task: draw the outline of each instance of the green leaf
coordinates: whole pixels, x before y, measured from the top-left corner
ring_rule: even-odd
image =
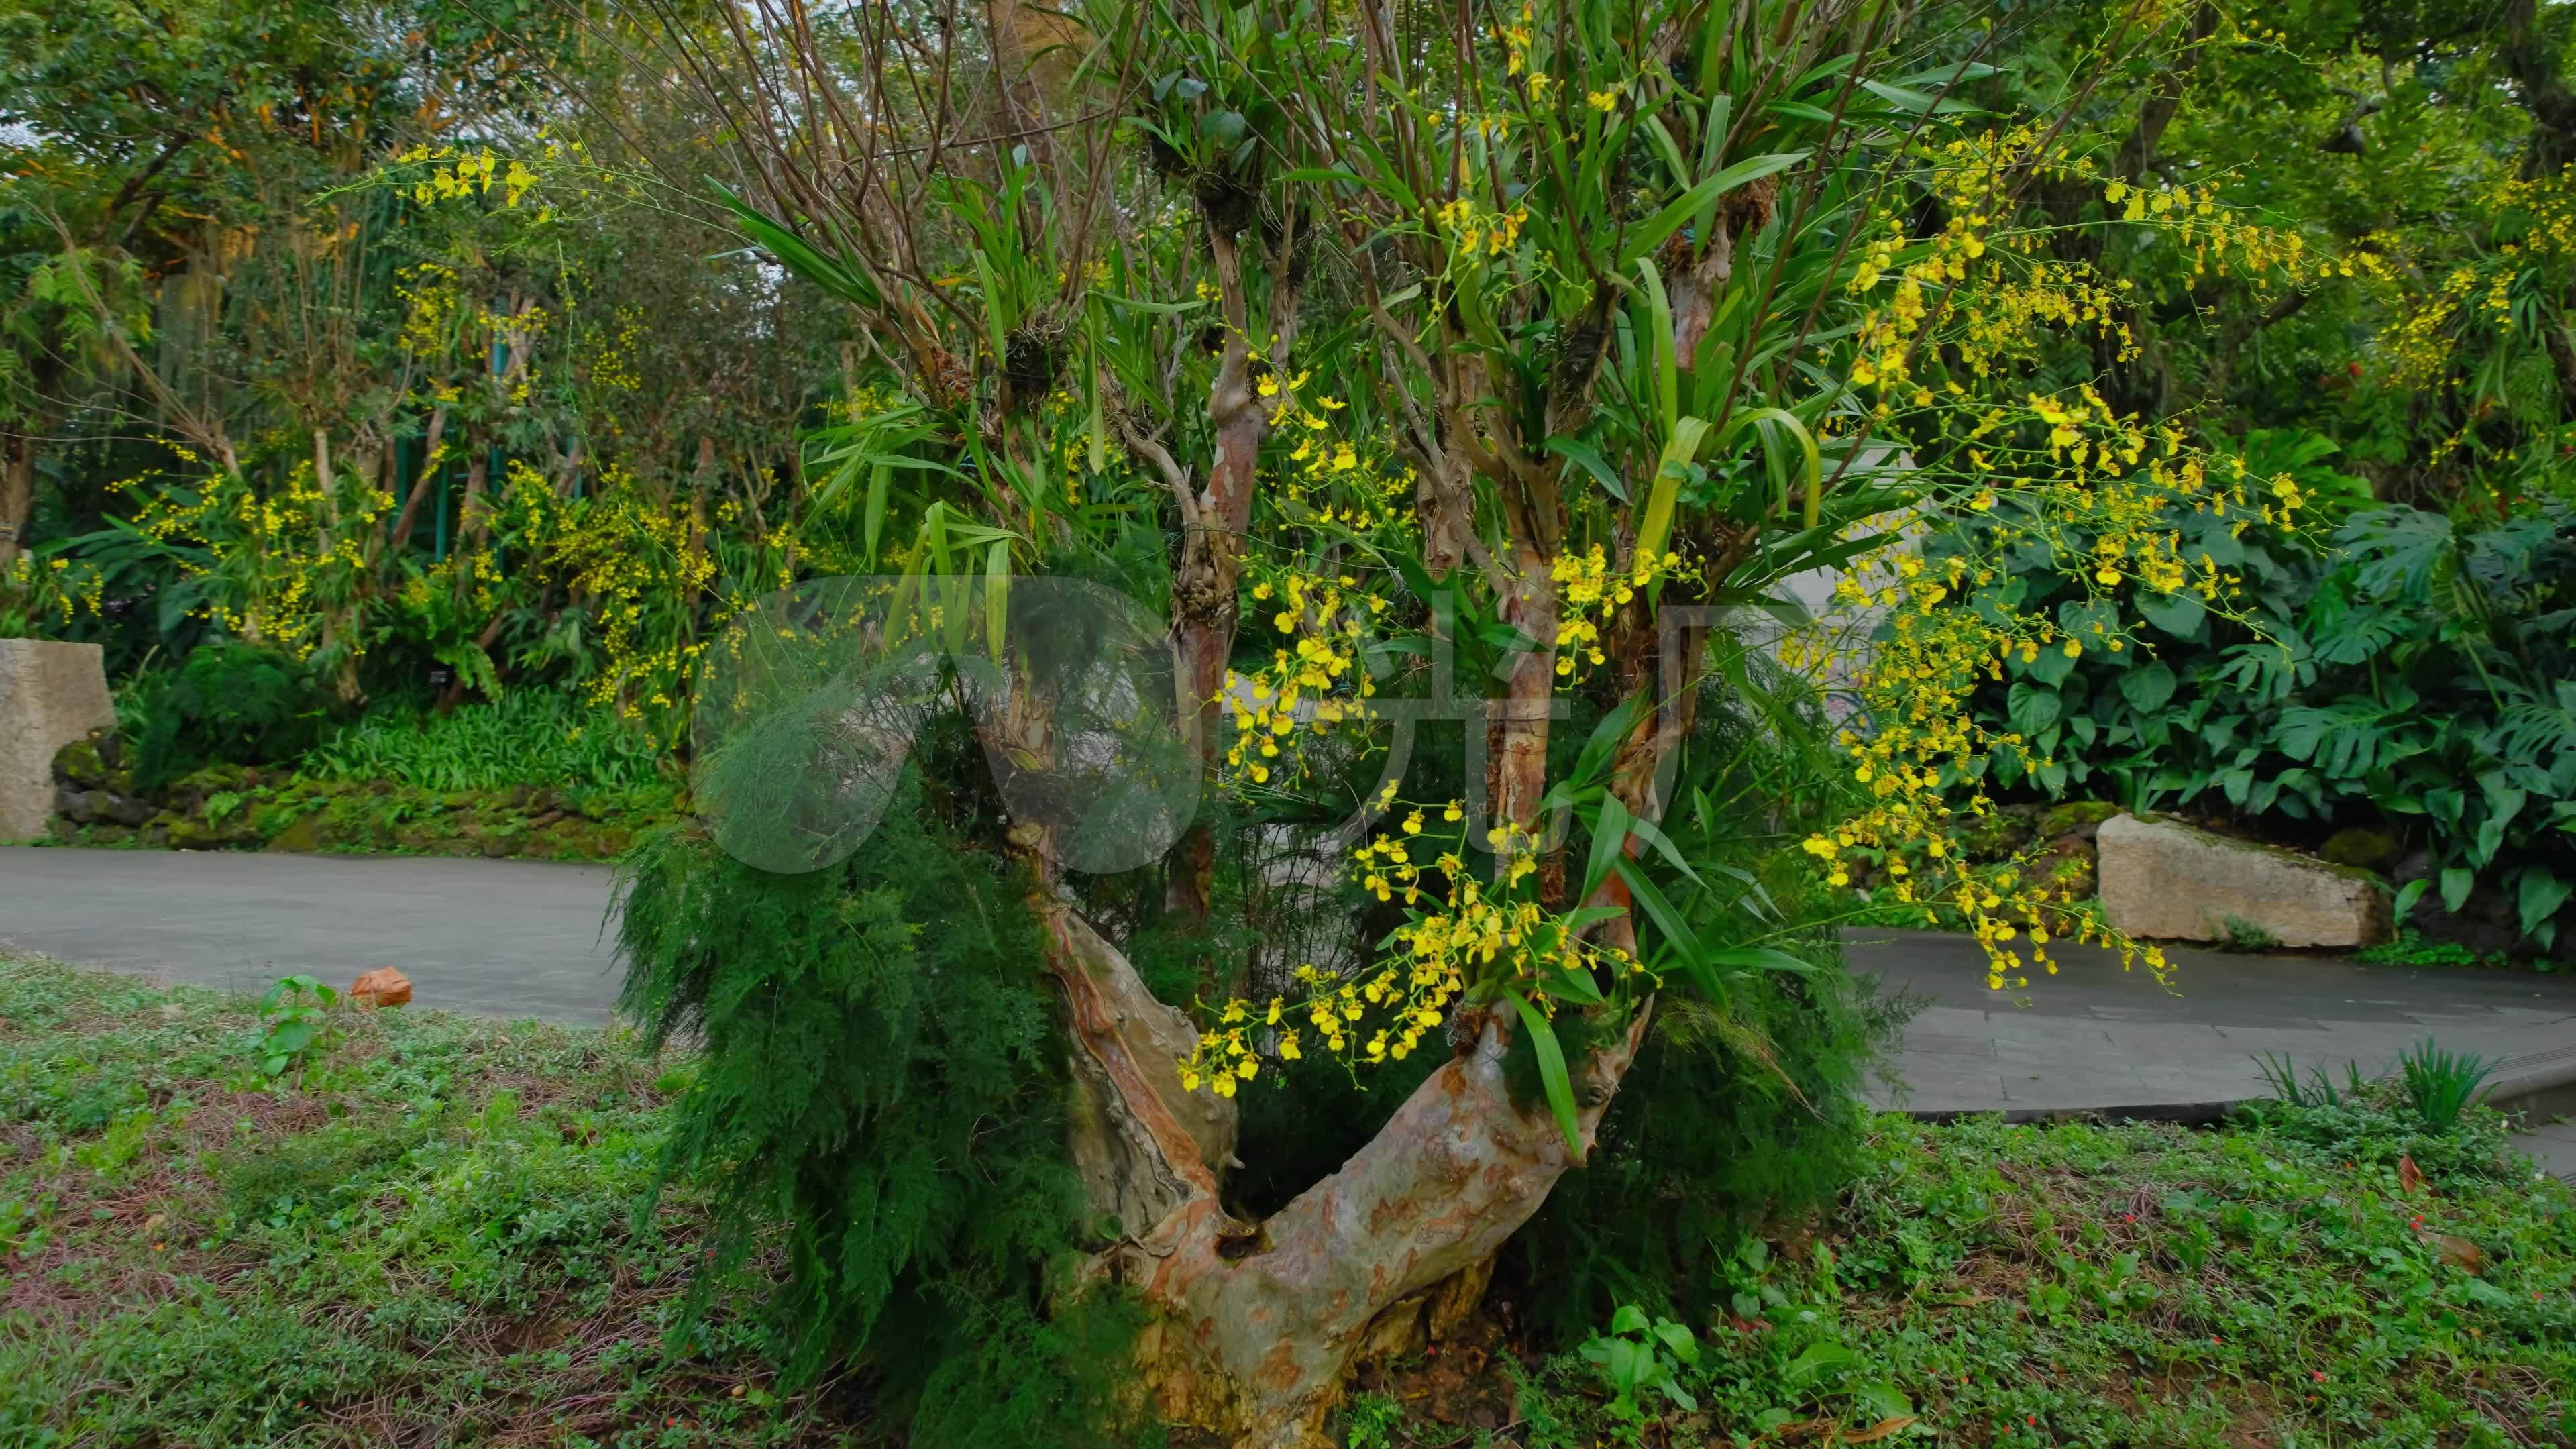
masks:
[[[1579,899],[1588,900],[1607,877],[1616,861],[1622,856],[1630,825],[1630,813],[1615,795],[1604,793],[1600,811],[1593,822],[1591,850]]]
[[[2132,708],[2142,713],[2151,713],[2163,707],[2171,698],[2176,688],[2176,679],[2171,669],[2160,660],[2123,674],[2119,684],[2120,692]]]
[[[2076,668],[2076,658],[2065,653],[2062,645],[2042,644],[2032,662],[2021,667],[2021,671],[2033,679],[2052,687],[2063,683]]]
[[[2027,738],[2035,738],[2061,718],[2063,701],[2055,689],[2039,685],[2028,679],[2013,682],[2008,691],[2008,718],[2015,731]]]
[[[2533,935],[2542,923],[2549,920],[2576,889],[2576,884],[2559,880],[2547,866],[2531,866],[2521,873],[2517,895],[2517,902],[2521,933],[2526,936]]]
[[[1589,444],[1572,437],[1559,435],[1550,437],[1545,444],[1546,449],[1580,465],[1604,490],[1624,505],[1630,501],[1627,488],[1596,449]]]
[[[1628,236],[1617,259],[1617,270],[1623,272],[1654,251],[1696,211],[1739,186],[1784,170],[1808,158],[1809,151],[1754,156],[1730,166],[1708,177],[1664,207]]]
[[[879,552],[880,540],[889,496],[892,468],[888,462],[880,460],[871,469],[869,488],[864,505],[863,521],[865,554],[870,568],[875,567]]]
[[[2186,590],[2179,590],[2169,594],[2140,593],[2135,601],[2143,618],[2165,633],[2179,639],[2190,640],[2199,638],[2204,626],[2206,607],[2198,596]]]
[[[1739,946],[1710,951],[1705,958],[1710,965],[1730,968],[1741,971],[1765,970],[1803,976],[1814,976],[1817,970],[1812,964],[1784,950],[1775,947]]]
[[[2410,882],[2399,890],[2396,896],[2393,909],[2393,918],[2401,924],[2408,918],[2415,906],[2433,883],[2429,877]]]
[[[2440,873],[2440,890],[2446,912],[2456,914],[2465,902],[2474,886],[2475,880],[2474,872],[2464,867],[2449,867]]]
[[[1680,419],[1677,365],[1673,336],[1673,321],[1668,294],[1650,257],[1638,257],[1634,263],[1643,280],[1643,292],[1648,308],[1647,328],[1653,355],[1655,387],[1660,419],[1669,437],[1677,431]],[[1657,483],[1661,483],[1661,464]]]
[[[1694,416],[1684,416],[1676,421],[1659,462],[1647,508],[1637,534],[1637,557],[1661,557],[1670,534],[1680,484],[1710,427],[1706,421]]]
[[[1686,967],[1704,975],[1708,959],[1687,921],[1636,862],[1623,856],[1614,862],[1613,868],[1628,885],[1632,898],[1676,952]]]
[[[1567,1065],[1560,1045],[1546,1016],[1518,992],[1506,988],[1504,995],[1516,1009],[1530,1040],[1546,1095],[1571,1154],[1579,1162],[1583,1156],[1579,1124]]]
[[[1753,425],[1765,428],[1766,457],[1770,438],[1768,427],[1783,427],[1790,431],[1801,450],[1805,483],[1803,510],[1803,528],[1814,529],[1818,527],[1822,487],[1820,450],[1812,434],[1796,415],[1778,407],[1759,407],[1740,412],[1728,431],[1731,436],[1738,426]]]
[[[1007,606],[1011,575],[1008,539],[998,539],[992,543],[987,555],[985,608],[988,655],[997,665],[1005,662]]]

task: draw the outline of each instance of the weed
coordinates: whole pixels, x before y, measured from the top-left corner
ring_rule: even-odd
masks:
[[[2440,1049],[2427,1038],[2407,1050],[2399,1059],[2399,1075],[2408,1100],[2427,1126],[2437,1133],[2449,1133],[2458,1125],[2462,1113],[2494,1070],[2494,1063],[2477,1055]]]
[[[283,976],[259,999],[260,1031],[253,1048],[261,1072],[272,1081],[294,1071],[300,1079],[312,1060],[329,1051],[334,1035],[330,1011],[338,1002],[338,991],[309,975]]]
[[[2231,951],[2252,953],[2276,950],[2281,944],[2278,936],[2260,924],[2229,914],[2222,923],[2227,936],[2223,948]]]
[[[2340,1105],[2348,1095],[2358,1098],[2369,1086],[2356,1061],[2346,1060],[2344,1085],[2338,1088],[2323,1066],[2311,1067],[2307,1084],[2301,1083],[2293,1060],[2285,1054],[2276,1055],[2267,1053],[2255,1058],[2258,1068],[2276,1100],[2294,1107],[2329,1106]]]
[[[2456,942],[2431,942],[2418,931],[2408,928],[2401,931],[2392,939],[2364,949],[2354,958],[2366,964],[2412,967],[2475,967],[2502,969],[2511,965],[2511,958],[2504,952],[2478,952]]]
[[[1607,1333],[1594,1336],[1578,1348],[1579,1358],[1594,1366],[1603,1384],[1612,1391],[1607,1411],[1615,1421],[1633,1422],[1644,1416],[1644,1396],[1651,1392],[1686,1411],[1697,1409],[1697,1402],[1680,1384],[1676,1370],[1699,1362],[1697,1338],[1687,1326],[1662,1317],[1650,1321],[1642,1308],[1623,1304],[1614,1314]]]
[[[1394,1432],[1405,1420],[1403,1408],[1394,1398],[1381,1393],[1362,1393],[1355,1396],[1344,1411],[1345,1439],[1346,1449],[1395,1449]]]

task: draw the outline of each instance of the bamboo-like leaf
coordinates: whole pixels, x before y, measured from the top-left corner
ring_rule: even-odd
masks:
[[[1515,1008],[1531,1041],[1543,1088],[1570,1151],[1579,1160],[1582,1155],[1579,1124],[1567,1064],[1548,1017],[1517,991],[1506,988],[1504,994]]]
[[[1589,444],[1573,437],[1559,435],[1550,437],[1545,444],[1547,450],[1578,464],[1613,497],[1623,504],[1630,502],[1628,490],[1599,452]]]
[[[892,469],[890,463],[881,459],[872,466],[869,488],[865,501],[863,519],[865,555],[871,568],[875,568],[890,488]]]
[[[778,222],[751,206],[720,181],[710,181],[725,206],[733,213],[744,235],[769,251],[788,270],[838,296],[866,307],[877,307],[882,299],[876,288],[864,276],[828,258]]]
[[[1738,415],[1737,424],[1730,424],[1730,434],[1739,425],[1773,424],[1787,429],[1798,443],[1802,452],[1806,486],[1803,513],[1803,527],[1817,527],[1822,489],[1820,450],[1812,434],[1796,415],[1780,407],[1762,407],[1748,410]]]
[[[1638,260],[1648,256],[1689,218],[1725,193],[1756,180],[1776,173],[1807,159],[1809,151],[1759,155],[1730,166],[1706,178],[1660,210],[1628,236],[1618,259],[1618,270],[1624,272]]]
[[[1623,857],[1614,862],[1613,868],[1629,886],[1631,896],[1685,964],[1694,968],[1704,968],[1707,960],[1694,930],[1635,860]]]
[[[1679,418],[1677,360],[1674,350],[1672,314],[1668,294],[1651,258],[1639,257],[1634,264],[1643,278],[1642,293],[1648,306],[1648,326],[1654,362],[1654,383],[1661,422],[1668,436],[1675,430]]]
[[[997,665],[1005,662],[1007,606],[1010,582],[1009,540],[1005,538],[993,541],[987,554],[985,604],[988,655]]]
[[[1010,324],[990,260],[983,249],[979,248],[972,253],[972,260],[982,294],[989,343],[995,368],[1004,366],[1007,349],[1007,334]]]
[[[1709,423],[1695,416],[1680,417],[1672,428],[1658,465],[1644,517],[1638,528],[1636,551],[1637,558],[1661,557],[1669,537],[1680,486],[1709,429]]]
[[[1592,824],[1592,844],[1579,898],[1587,901],[1608,877],[1616,861],[1621,857],[1631,824],[1630,813],[1616,796],[1605,792],[1600,811]]]

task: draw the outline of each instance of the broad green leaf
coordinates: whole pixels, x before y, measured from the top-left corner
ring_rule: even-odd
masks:
[[[2162,708],[2171,699],[2176,687],[2176,680],[2172,670],[2160,660],[2125,673],[2120,680],[2120,692],[2132,708],[2142,713],[2151,713]]]
[[[2008,718],[2015,731],[2027,738],[2034,739],[2058,721],[2062,713],[2063,701],[2055,689],[2026,680],[2013,682],[2008,692]]]
[[[2527,936],[2534,934],[2542,923],[2552,918],[2576,888],[2576,883],[2559,880],[2547,866],[2527,867],[2521,874],[2517,894],[2517,902],[2521,932]]]
[[[2449,867],[2440,873],[2440,891],[2446,912],[2456,914],[2465,903],[2474,886],[2475,880],[2474,872],[2464,867]]]
[[[2135,602],[2142,616],[2161,631],[2178,639],[2193,640],[2199,638],[2204,626],[2206,609],[2200,597],[2186,589],[2167,594],[2141,592]]]

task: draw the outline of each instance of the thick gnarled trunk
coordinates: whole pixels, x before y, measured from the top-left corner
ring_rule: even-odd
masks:
[[[1517,1102],[1504,1077],[1510,1021],[1486,1014],[1471,1044],[1417,1088],[1374,1139],[1330,1176],[1260,1222],[1233,1217],[1220,1199],[1219,1173],[1233,1163],[1236,1123],[1232,1101],[1181,1089],[1176,1068],[1197,1037],[1186,1016],[1152,997],[1126,958],[1066,905],[1048,905],[1049,968],[1063,993],[1074,1058],[1074,1151],[1096,1215],[1116,1239],[1093,1263],[1095,1274],[1133,1290],[1156,1315],[1137,1349],[1149,1405],[1166,1420],[1232,1435],[1240,1449],[1323,1449],[1323,1419],[1339,1399],[1353,1362],[1389,1329],[1390,1310],[1443,1333],[1474,1309],[1495,1252],[1537,1211],[1563,1171],[1579,1162],[1543,1101]],[[1577,1090],[1585,1150],[1644,1036],[1648,1014],[1641,1009],[1623,1036],[1585,1062]]]
[[[1349,1371],[1391,1310],[1426,1309],[1437,1331],[1472,1309],[1496,1251],[1537,1211],[1561,1174],[1578,1161],[1543,1102],[1516,1102],[1505,1079],[1507,1023],[1489,1015],[1470,1049],[1443,1065],[1412,1094],[1371,1142],[1333,1174],[1262,1222],[1229,1216],[1213,1191],[1187,1192],[1151,1230],[1104,1253],[1098,1268],[1137,1292],[1158,1317],[1140,1344],[1139,1359],[1155,1410],[1166,1420],[1232,1435],[1239,1449],[1324,1449],[1324,1418],[1340,1400]],[[1585,1147],[1633,1058],[1648,1018],[1641,1010],[1622,1039],[1590,1059],[1578,1088]]]

